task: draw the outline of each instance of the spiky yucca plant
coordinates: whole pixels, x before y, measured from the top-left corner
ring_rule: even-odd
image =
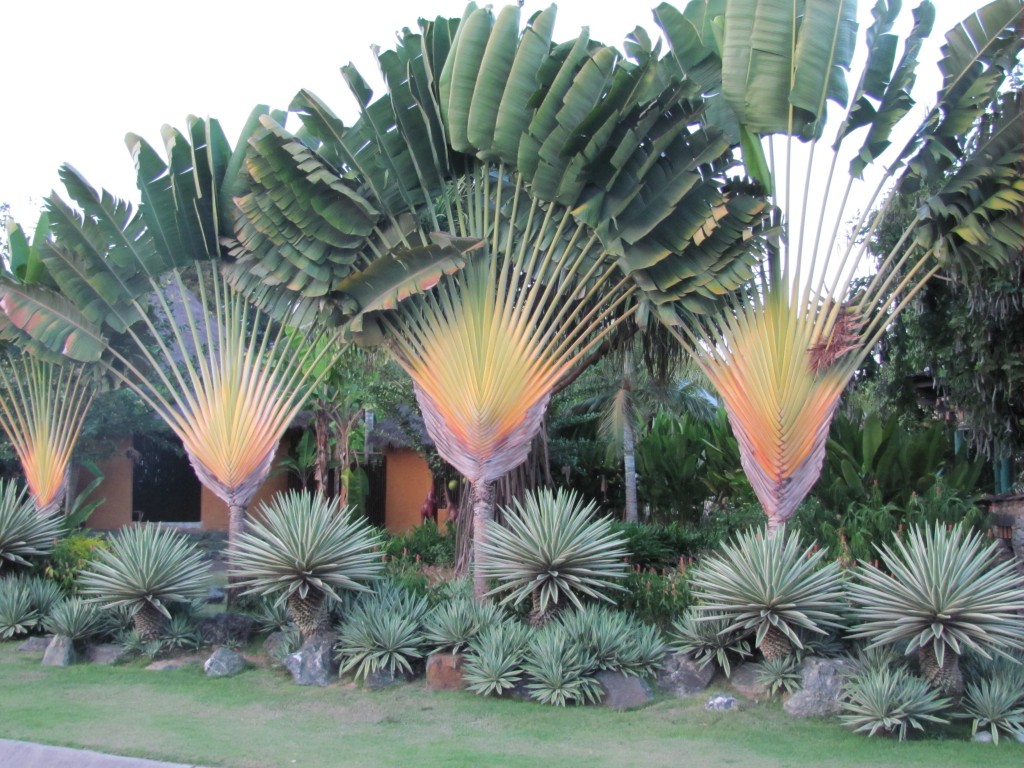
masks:
[[[0,479],[0,573],[7,566],[27,566],[29,557],[46,555],[52,550],[53,544],[60,531],[60,521],[58,517],[37,514],[34,503],[15,482]]]
[[[52,634],[64,636],[74,641],[83,640],[99,633],[103,626],[103,616],[97,605],[76,597],[70,597],[63,600],[54,605],[48,615],[43,618],[42,622],[45,629]]]
[[[1024,741],[1024,692],[1020,685],[1020,679],[991,677],[967,684],[962,703],[964,712],[955,716],[972,720],[972,735],[976,734],[979,728],[988,728],[991,734],[993,743],[998,744],[1000,732],[1006,733],[1020,741]]]
[[[725,631],[755,632],[755,644],[767,661],[784,657],[803,646],[797,628],[824,635],[827,628],[840,628],[844,625],[838,612],[844,601],[841,573],[838,562],[824,562],[825,549],[814,550],[802,546],[797,535],[788,533],[783,530],[779,535],[767,537],[753,530],[737,533],[734,540],[723,545],[718,553],[706,559],[693,577],[692,588],[695,596],[704,603],[697,608],[706,620],[725,620]]]
[[[839,717],[842,722],[859,733],[867,733],[869,737],[878,734],[896,734],[901,741],[907,737],[908,726],[922,731],[925,723],[948,723],[948,719],[939,714],[950,705],[950,700],[942,697],[923,680],[912,675],[904,668],[882,665],[848,679],[844,687],[845,697],[843,707],[846,713]]]
[[[579,596],[608,601],[605,591],[623,588],[615,581],[625,575],[625,559],[628,555],[624,536],[613,531],[609,518],[593,519],[597,508],[595,503],[584,503],[582,497],[571,491],[543,489],[527,494],[523,502],[504,509],[505,527],[493,524],[485,540],[478,543],[484,555],[480,566],[483,576],[501,581],[488,595],[510,592],[501,603],[518,605],[529,597],[532,601],[532,622],[543,625],[552,609],[570,603],[580,609],[583,604]]]
[[[342,672],[354,672],[356,679],[365,679],[370,673],[386,671],[393,675],[412,673],[412,663],[423,657],[427,649],[422,627],[428,610],[427,601],[398,586],[386,585],[379,592],[363,594],[348,615],[339,635],[336,649]]]
[[[500,695],[519,684],[523,676],[522,663],[527,650],[529,635],[529,627],[514,619],[506,619],[486,629],[470,641],[463,674],[469,690],[480,695]]]
[[[98,551],[98,556],[80,575],[80,595],[111,608],[126,606],[132,613],[134,627],[141,639],[148,642],[157,640],[170,616],[167,603],[187,602],[205,595],[208,589],[209,569],[197,547],[184,536],[172,530],[153,526],[142,526],[123,530],[110,540],[108,549]]]
[[[355,516],[350,508],[342,508],[319,493],[290,492],[276,497],[261,507],[261,515],[239,539],[230,571],[246,594],[277,597],[287,602],[289,612],[305,640],[325,629],[328,623],[325,600],[340,601],[342,591],[367,591],[366,583],[377,579],[383,564],[374,549],[379,539],[365,520]]]
[[[440,603],[432,609],[425,620],[424,633],[425,640],[434,650],[458,653],[482,632],[502,619],[502,610],[492,603],[476,601],[470,595],[462,594],[449,601]]]
[[[651,673],[661,662],[668,650],[657,628],[643,623],[632,615],[606,606],[590,604],[581,609],[560,613],[556,621],[590,656],[595,670],[620,672],[630,675],[643,675]]]
[[[730,622],[726,619],[702,620],[695,607],[690,606],[673,624],[670,639],[671,647],[678,652],[687,654],[697,662],[701,669],[713,662],[717,663],[727,677],[731,677],[731,662],[735,657],[744,658],[751,656],[750,644],[745,638],[748,633],[744,630],[727,629]]]
[[[961,526],[930,525],[910,528],[905,537],[879,548],[883,568],[862,563],[849,590],[857,623],[851,637],[868,639],[871,646],[902,643],[906,654],[917,652],[924,677],[945,694],[957,698],[964,689],[959,657],[968,648],[987,658],[993,652],[1000,654],[1024,649],[1024,619],[1019,612],[1024,599],[1024,579],[1016,571],[1013,561],[996,562],[997,542],[985,544],[980,533],[967,531]]]
[[[24,583],[16,579],[0,579],[0,639],[6,639],[29,633],[38,624],[39,616],[33,605],[29,592]]]

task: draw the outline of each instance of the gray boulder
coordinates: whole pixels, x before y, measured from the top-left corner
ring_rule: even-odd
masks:
[[[74,642],[68,637],[61,635],[55,635],[46,648],[42,661],[42,665],[55,666],[68,666],[74,664],[77,659],[77,654],[74,646]]]
[[[843,678],[848,665],[843,659],[828,659],[816,657],[808,657],[802,664],[802,687],[785,701],[784,708],[789,714],[796,717],[822,717],[837,714],[842,711],[841,699],[843,694]]]
[[[208,591],[206,602],[212,604],[219,604],[224,602],[226,598],[226,592],[224,588],[219,586],[211,586]]]
[[[295,683],[301,685],[327,686],[336,678],[338,671],[338,666],[334,659],[333,646],[335,639],[334,635],[319,635],[307,641],[298,651],[287,656],[284,661],[284,666],[291,674]]]
[[[646,681],[641,678],[633,676],[628,676],[620,672],[602,671],[595,676],[602,688],[601,704],[606,707],[617,710],[631,709],[647,705],[653,700],[653,694],[651,688]]]
[[[181,657],[156,660],[147,665],[145,669],[151,671],[172,671],[182,669],[197,662],[197,658],[193,656],[185,656]]]
[[[44,636],[31,636],[18,646],[17,650],[23,652],[35,652],[44,651],[49,647],[52,638],[49,634]]]
[[[90,645],[86,647],[85,654],[86,661],[90,663],[104,665],[111,665],[119,663],[125,656],[125,652],[122,645],[114,643],[105,643],[103,644]]]
[[[204,662],[204,670],[209,677],[223,677],[236,675],[245,669],[246,661],[241,655],[225,647],[220,647]]]
[[[655,679],[655,683],[658,689],[672,694],[678,697],[686,697],[702,692],[709,686],[715,671],[714,663],[707,663],[703,668],[687,654],[681,653],[676,653],[667,658],[658,672]]]
[[[424,675],[425,667],[422,662],[413,661],[411,671],[399,669],[393,672],[387,669],[374,671],[367,674],[363,681],[363,687],[370,690],[378,690],[397,683],[408,683]]]
[[[730,686],[737,692],[746,698],[755,702],[769,697],[769,692],[767,686],[760,682],[759,677],[761,666],[756,663],[745,663],[733,669],[729,681]]]
[[[734,711],[739,709],[737,701],[735,697],[722,694],[718,694],[708,699],[704,706],[705,710],[712,711]]]

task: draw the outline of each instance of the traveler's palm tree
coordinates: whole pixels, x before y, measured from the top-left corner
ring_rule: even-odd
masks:
[[[884,330],[929,278],[945,266],[961,268],[976,260],[999,260],[1021,247],[1024,192],[1021,182],[1022,111],[1020,93],[1000,95],[1000,88],[1021,49],[1019,0],[995,0],[948,33],[939,66],[944,82],[935,104],[904,145],[896,144],[896,125],[909,116],[919,48],[931,29],[935,9],[926,1],[914,12],[915,23],[900,54],[892,28],[900,3],[879,0],[873,8],[874,21],[867,30],[865,67],[851,94],[845,82],[856,40],[855,3],[849,0],[795,3],[776,0],[696,0],[682,12],[664,4],[655,11],[682,72],[719,97],[709,111],[737,132],[750,173],[774,188],[779,236],[767,241],[767,265],[753,285],[722,313],[678,323],[676,331],[721,395],[741,448],[742,464],[774,530],[791,516],[819,475],[831,419],[843,389]],[[871,240],[897,195],[920,195],[933,184],[939,191],[921,202],[919,217],[858,291],[850,288],[871,263],[864,258]],[[850,218],[845,209],[855,182],[876,166],[885,169],[850,238],[838,230]],[[845,117],[823,146],[828,103],[846,108]],[[812,197],[841,195],[838,207],[821,206],[817,222],[807,207]],[[849,161],[848,182],[840,183],[838,166]],[[720,45],[712,30],[725,27]],[[815,176],[826,179],[824,189],[813,183]],[[761,138],[770,150],[766,161]]]
[[[755,256],[743,242],[764,213],[763,201],[727,184],[725,173],[733,164],[730,142],[721,131],[702,125],[704,102],[697,84],[681,82],[677,70],[639,29],[626,41],[627,58],[583,35],[560,46],[552,43],[554,8],[538,13],[521,29],[519,8],[505,8],[497,15],[471,4],[462,19],[424,22],[421,35],[406,31],[398,48],[378,55],[388,92],[377,100],[351,66],[343,70],[361,108],[360,120],[346,128],[316,96],[302,91],[292,103],[304,126],[295,136],[268,118],[252,139],[247,160],[252,190],[240,199],[232,280],[270,312],[296,304],[314,312],[360,310],[358,331],[366,342],[385,342],[412,378],[428,430],[442,456],[472,482],[475,538],[482,541],[493,512],[493,482],[524,461],[554,389],[625,316],[675,302],[703,312],[750,277]],[[405,291],[358,290],[344,276],[353,263],[384,270],[409,261],[409,253],[431,248],[455,249],[451,264],[465,269],[406,302]],[[437,283],[436,269],[421,278],[409,271],[421,289]]]

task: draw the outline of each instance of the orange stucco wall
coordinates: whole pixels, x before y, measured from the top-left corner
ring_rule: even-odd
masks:
[[[201,526],[203,530],[228,531],[228,509],[226,504],[203,485],[201,492]],[[287,490],[288,482],[287,474],[283,472],[272,472],[257,492],[249,507],[249,516],[255,516],[261,503],[268,500],[278,493],[282,493]],[[279,445],[274,464],[276,466],[279,459],[287,454],[288,447],[286,441],[282,441]]]
[[[387,452],[385,522],[387,529],[393,533],[402,533],[419,524],[421,507],[432,486],[432,476],[427,462],[417,452],[410,450],[395,450]]]
[[[132,446],[132,439],[128,437],[122,440],[113,456],[96,464],[104,475],[104,480],[90,496],[88,500],[103,499],[102,504],[95,510],[86,523],[89,528],[100,530],[109,530],[118,528],[131,522],[132,518],[133,464],[126,454]],[[79,484],[84,487],[90,482],[90,477],[82,477]]]

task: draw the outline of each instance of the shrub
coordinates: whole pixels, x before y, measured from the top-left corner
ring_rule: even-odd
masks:
[[[529,635],[529,627],[514,619],[506,619],[487,628],[469,642],[467,658],[464,665],[464,676],[468,690],[481,695],[499,695],[515,687],[523,677],[522,663],[527,650]]]
[[[429,607],[426,600],[394,585],[386,585],[378,592],[361,595],[345,619],[336,644],[336,657],[341,663],[341,673],[354,672],[356,680],[365,679],[368,674],[385,670],[391,674],[412,673],[412,662],[423,657],[426,649],[422,626]]]
[[[695,609],[691,607],[678,619],[673,623],[670,638],[671,647],[677,651],[688,655],[702,668],[715,661],[727,677],[731,677],[731,665],[733,661],[744,659],[751,655],[750,645],[746,638],[749,633],[728,629],[728,621],[724,619],[710,620],[700,620]]]
[[[125,606],[132,613],[135,629],[143,642],[158,640],[170,615],[167,605],[206,596],[208,585],[208,568],[195,544],[175,531],[153,526],[126,528],[110,541],[108,550],[99,551],[97,559],[82,573],[80,580],[80,594],[110,607]]]
[[[281,597],[286,600],[289,613],[305,639],[328,626],[328,606],[325,601],[341,601],[341,591],[367,591],[365,583],[378,578],[382,565],[379,554],[373,550],[379,539],[364,519],[355,517],[349,509],[340,509],[337,501],[329,501],[321,493],[291,492],[275,498],[261,507],[262,519],[254,521],[246,532],[239,537],[230,571],[247,594]]]
[[[846,713],[840,716],[841,722],[859,732],[866,732],[868,736],[897,734],[900,741],[906,739],[908,726],[922,731],[925,723],[948,723],[948,719],[937,714],[950,705],[950,700],[942,697],[923,680],[912,676],[906,669],[899,667],[879,666],[848,678],[844,686],[845,698],[842,705]]]
[[[30,565],[29,558],[46,556],[52,550],[54,540],[59,536],[61,529],[61,516],[40,516],[26,491],[20,490],[14,481],[0,479],[0,575],[5,568]]]
[[[47,631],[53,634],[67,637],[73,641],[84,640],[97,634],[102,630],[103,620],[101,612],[97,606],[77,597],[70,597],[62,600],[55,604],[49,614],[43,620],[43,625]]]
[[[851,637],[867,639],[872,646],[900,643],[907,654],[917,652],[923,676],[945,694],[958,698],[964,687],[958,658],[966,648],[988,658],[990,652],[1001,653],[1024,650],[1024,620],[1018,610],[1024,599],[1024,579],[1015,572],[1015,563],[995,561],[996,542],[984,546],[980,534],[959,527],[931,526],[911,528],[905,538],[879,548],[885,571],[868,564],[858,568],[850,592],[857,624]]]
[[[682,568],[673,568],[660,571],[635,569],[627,573],[623,583],[624,590],[617,598],[616,603],[620,609],[631,613],[644,622],[667,630],[678,617],[690,606],[692,599],[690,588],[689,571]]]
[[[803,646],[799,629],[825,636],[827,628],[842,628],[842,621],[838,612],[844,601],[844,596],[839,565],[835,562],[823,564],[824,550],[803,549],[796,534],[781,529],[774,537],[765,537],[752,531],[737,534],[733,542],[723,545],[721,552],[706,559],[695,571],[692,584],[695,596],[704,602],[698,608],[702,617],[726,621],[728,630],[754,632],[756,645],[768,661],[784,657]]]
[[[435,521],[427,520],[403,534],[391,536],[386,535],[383,551],[391,560],[404,560],[424,565],[450,567],[455,563],[455,536],[451,528],[442,533]]]
[[[48,578],[59,584],[67,594],[75,594],[78,588],[77,580],[80,573],[98,556],[98,552],[107,548],[106,542],[101,537],[80,533],[75,533],[57,541],[52,550],[44,572]]]

